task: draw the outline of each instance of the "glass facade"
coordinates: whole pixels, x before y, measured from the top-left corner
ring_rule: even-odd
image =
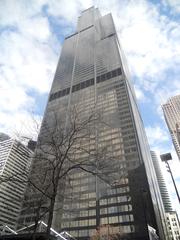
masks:
[[[153,178],[150,169],[152,165],[150,153],[143,126],[138,110],[134,93],[133,87],[128,78],[128,72],[124,56],[119,43],[111,14],[102,17],[97,9],[93,7],[83,11],[78,20],[77,31],[73,34],[65,39],[61,54],[50,93],[48,102],[39,138],[46,135],[46,129],[45,122],[51,123],[54,113],[66,124],[69,109],[77,106],[81,119],[90,116],[93,108],[101,115],[101,121],[94,126],[94,130],[90,132],[89,137],[78,143],[82,148],[92,153],[98,151],[105,152],[106,158],[103,159],[104,163],[110,166],[113,173],[113,179],[108,182],[97,175],[80,170],[72,171],[67,181],[58,187],[60,193],[56,198],[55,210],[53,220],[53,228],[59,231],[67,231],[76,238],[81,239],[86,239],[90,237],[94,234],[97,227],[106,224],[112,224],[125,239],[149,239],[148,226],[149,225],[156,229],[164,240],[161,222],[158,217],[158,207],[154,193]],[[33,211],[27,210],[25,204],[18,223],[29,224],[34,221]],[[38,176],[38,170],[45,168],[43,161],[35,160],[32,169],[32,177]],[[84,151],[74,151],[74,159],[86,159],[90,156]],[[31,194],[29,194],[31,201],[35,202]],[[156,217],[159,222],[157,227]]]

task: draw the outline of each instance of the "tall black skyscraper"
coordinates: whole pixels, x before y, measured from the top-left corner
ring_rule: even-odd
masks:
[[[64,182],[65,189],[61,186],[58,191],[63,191],[63,197],[56,198],[56,209],[54,213],[53,222],[53,226],[57,231],[66,230],[75,237],[85,239],[93,234],[96,228],[101,225],[107,224],[111,224],[115,226],[117,230],[121,232],[126,239],[149,239],[148,225],[157,230],[162,239],[164,239],[163,227],[161,222],[160,211],[155,194],[156,190],[153,183],[152,161],[142,121],[138,109],[133,87],[129,79],[127,66],[117,35],[112,18],[111,14],[101,16],[98,9],[92,7],[82,12],[79,18],[76,32],[65,39],[58,64],[45,113],[40,134],[39,139],[48,139],[48,134],[46,137],[46,124],[49,123],[53,129],[53,117],[55,113],[61,121],[63,120],[65,129],[68,123],[71,113],[70,109],[76,106],[81,114],[82,118],[91,114],[92,108],[101,115],[101,119],[106,124],[97,126],[95,131],[90,134],[88,141],[82,141],[79,143],[81,147],[92,151],[106,149],[109,155],[109,166],[113,166],[116,170],[116,178],[111,185],[96,176],[81,170],[73,171],[70,176],[71,186]],[[26,195],[27,195],[19,221],[20,224],[30,224],[34,222],[35,211],[27,207],[29,202],[35,206],[39,194],[33,195],[28,188]],[[39,168],[43,172],[46,167],[44,162],[37,159],[34,160],[31,177],[38,175]],[[74,158],[84,159],[88,156],[83,152],[79,151],[74,154]],[[59,206],[59,212],[57,206],[63,205],[63,210]],[[38,142],[36,151],[38,151]],[[46,221],[46,215],[43,220]]]

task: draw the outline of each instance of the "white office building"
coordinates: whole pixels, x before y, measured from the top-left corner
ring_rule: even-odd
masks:
[[[33,152],[19,142],[15,140],[2,137],[0,140],[0,232],[6,224],[9,228],[15,229],[18,217],[22,202],[27,180],[27,173],[29,172],[31,161],[30,156]]]
[[[152,151],[151,150],[151,154],[154,167],[158,183],[163,204],[164,206],[165,212],[171,212],[173,211],[170,198],[169,195],[164,178],[163,174],[161,170],[160,164],[160,160],[156,152]]]
[[[180,240],[180,226],[178,217],[176,212],[174,211],[175,212],[170,212],[166,213],[166,217],[167,221],[169,234],[170,236],[170,240]]]

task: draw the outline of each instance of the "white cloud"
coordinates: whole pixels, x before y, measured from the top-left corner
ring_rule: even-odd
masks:
[[[179,13],[180,11],[180,1],[178,0],[163,0],[164,5],[167,7],[171,7],[172,9],[171,8],[172,12]]]
[[[24,108],[22,107],[27,107],[31,108],[33,105],[35,103],[33,98],[29,96],[25,93],[23,88],[18,87],[12,88],[12,86],[7,86],[7,89],[5,90],[0,89],[1,94],[0,95],[0,108],[2,113],[2,111],[6,112],[19,111],[17,110]]]
[[[145,128],[146,133],[147,135],[148,141],[151,147],[153,147],[157,145],[161,144],[166,141],[168,141],[169,138],[167,133],[164,129],[163,130],[161,126],[155,125],[157,126],[149,126]]]
[[[52,0],[50,1],[46,1],[46,2],[48,6],[48,13],[54,16],[64,18],[66,21],[66,23],[70,23],[74,25],[75,25],[77,21],[77,17],[79,16],[81,10],[87,9],[93,5],[93,1],[91,0],[85,0],[87,1],[79,0],[75,0],[77,1],[72,0],[68,0],[68,4],[66,0],[56,1],[58,0]]]
[[[151,4],[144,1],[141,1],[137,3],[131,1],[129,5],[124,9],[122,9],[126,11],[122,14],[118,14],[119,19],[124,19],[122,22],[119,20],[117,27],[121,41],[128,55],[129,63],[131,64],[134,74],[141,78],[146,78],[146,81],[148,81],[147,76],[152,81],[158,84],[158,82],[162,80],[161,76],[164,70],[168,69],[169,67],[173,67],[174,61],[180,62],[180,58],[176,55],[179,51],[179,46],[178,42],[171,39],[173,33],[172,32],[177,30],[179,27],[178,23],[173,22],[165,17],[160,16],[158,9]],[[153,90],[150,88],[147,90]]]
[[[143,102],[147,101],[147,99],[145,95],[141,89],[136,85],[134,87],[136,96],[138,100],[141,100],[139,101]]]
[[[0,3],[0,9],[3,9],[3,11],[0,11],[0,25],[3,26],[16,26],[21,24],[28,19],[34,16],[39,16],[37,15],[41,14],[41,8],[45,2],[44,0],[30,0],[32,1],[20,0],[22,1],[16,0],[13,1],[9,0],[1,0]]]
[[[47,18],[38,16],[39,17],[30,18],[25,20],[19,25],[19,29],[24,36],[31,38],[35,38],[36,40],[43,41],[47,41],[51,34],[49,24]]]
[[[23,136],[24,137],[36,139],[40,127],[41,121],[41,116],[37,115],[35,115],[29,111],[21,110],[19,111],[14,111],[13,114],[13,116],[11,112],[7,113],[0,112],[0,117],[1,121],[0,126],[0,132],[4,132],[14,137],[19,139]]]
[[[154,96],[154,100],[157,105],[163,104],[167,102],[167,101],[170,97],[178,95],[180,92],[180,88],[179,79],[173,79],[173,80],[172,82],[172,78],[170,81],[165,84],[163,84]]]
[[[5,80],[11,83],[11,85],[22,86],[32,88],[40,92],[45,92],[49,91],[50,83],[52,80],[55,69],[55,62],[57,61],[57,57],[54,53],[51,48],[48,44],[48,42],[44,43],[39,41],[35,38],[35,39],[28,38],[22,34],[15,32],[5,32],[1,34],[0,45],[0,55],[4,57],[0,61],[1,67],[0,72],[1,72],[0,76],[2,80]]]
[[[25,133],[26,131],[23,123],[28,121],[31,123],[30,115],[31,115],[30,111],[35,105],[35,100],[33,96],[33,91],[40,94],[49,92],[51,82],[53,78],[58,57],[53,48],[57,41],[55,35],[52,34],[49,23],[48,18],[40,14],[43,3],[42,1],[12,1],[5,0],[0,2],[1,9],[3,9],[0,14],[0,28],[1,32],[0,45],[0,54],[1,56],[0,63],[0,123],[1,131],[7,132],[11,132],[15,131]]]

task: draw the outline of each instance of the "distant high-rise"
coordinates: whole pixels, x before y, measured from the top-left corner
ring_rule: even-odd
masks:
[[[169,195],[164,178],[161,170],[159,161],[160,161],[156,153],[157,152],[151,151],[151,155],[152,157],[153,163],[155,170],[157,178],[158,184],[159,186],[162,199],[165,211],[167,212],[171,212],[173,211]]]
[[[30,166],[30,156],[32,152],[26,147],[16,140],[8,139],[7,135],[3,134],[3,141],[1,138],[0,145],[0,232],[6,224],[11,230],[16,228],[17,221],[20,211],[27,179],[26,177],[25,170],[27,173]]]
[[[175,149],[180,160],[180,95],[176,95],[178,96],[171,97],[167,102],[167,103],[162,105],[162,107],[165,119],[170,132]]]
[[[108,152],[108,163],[116,173],[116,179],[114,179],[113,184],[109,184],[98,178],[96,174],[93,175],[78,168],[70,173],[58,189],[61,194],[56,197],[52,227],[58,231],[66,231],[76,238],[81,239],[89,239],[100,225],[112,224],[122,235],[122,239],[143,240],[150,239],[149,228],[153,233],[155,228],[162,239],[165,239],[161,214],[162,209],[156,197],[156,186],[154,182],[153,164],[142,121],[138,109],[134,90],[128,76],[128,71],[124,55],[120,45],[111,14],[101,16],[98,9],[92,7],[82,12],[79,18],[76,32],[66,38],[62,48],[61,56],[56,71],[37,144],[36,153],[41,152],[40,148],[43,141],[49,142],[50,137],[46,130],[66,129],[71,119],[71,109],[76,108],[81,114],[78,119],[91,115],[92,109],[101,115],[101,120],[104,124],[97,123],[92,132],[85,138],[80,140],[73,149],[73,160],[80,159],[85,161],[87,157],[92,163],[92,154],[90,160],[88,152],[99,152],[103,150]],[[43,195],[43,203],[38,200],[42,194],[30,191],[30,185],[26,193],[26,197],[19,220],[20,226],[34,223],[38,207],[37,202],[43,204],[40,213],[49,206],[48,194],[46,202]],[[49,154],[49,162],[35,157],[30,178],[35,179],[45,173],[48,180],[49,174],[47,173],[54,165],[52,154]],[[43,220],[47,223],[48,213],[43,215]],[[63,146],[58,154],[64,154]],[[72,158],[68,159],[68,164],[72,164]],[[58,134],[55,139],[63,139]],[[47,188],[52,183],[47,180]],[[46,147],[43,151],[48,151]],[[53,145],[48,148],[52,149]]]
[[[173,210],[170,199],[169,195],[164,178],[160,167],[160,160],[158,157],[157,153],[153,151],[151,151],[151,154],[155,171],[159,187],[162,200],[165,211],[164,215],[166,230],[167,230],[166,232],[168,240],[180,239],[180,227],[178,217],[176,211]]]
[[[169,240],[180,240],[180,225],[177,213],[175,211],[171,211],[173,212],[166,213],[167,224],[168,226],[169,236]]]

